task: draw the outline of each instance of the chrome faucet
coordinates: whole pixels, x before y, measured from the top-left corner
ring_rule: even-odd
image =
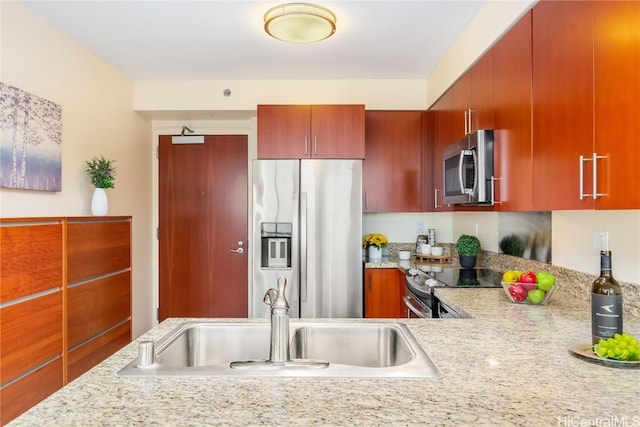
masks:
[[[270,361],[273,363],[284,363],[290,361],[289,340],[289,305],[286,299],[285,292],[287,283],[285,278],[278,278],[277,289],[272,288],[267,291],[263,299],[264,303],[270,305],[271,309],[271,324],[270,347]]]
[[[290,359],[289,336],[289,305],[285,297],[285,293],[287,282],[285,278],[279,277],[276,288],[270,288],[266,293],[263,299],[264,303],[270,305],[271,309],[270,355],[269,360],[260,360],[238,361],[231,362],[230,367],[234,369],[254,369],[258,370],[263,369],[272,370],[275,366],[279,369],[320,369],[329,367],[329,362],[318,360],[296,359]]]

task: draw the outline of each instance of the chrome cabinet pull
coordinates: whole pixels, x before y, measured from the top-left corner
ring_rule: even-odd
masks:
[[[599,197],[607,196],[609,193],[597,193],[597,159],[608,159],[608,156],[599,156],[594,152],[591,158],[587,158],[580,154],[579,161],[579,199],[582,200],[586,198],[586,197],[590,197],[595,200]],[[592,193],[584,193],[584,162],[588,161],[592,161]]]
[[[434,209],[437,209],[441,207],[441,206],[438,205],[438,196],[439,190],[436,188],[434,188]]]
[[[491,183],[491,204],[493,205],[502,203],[502,201],[496,201],[495,198],[495,189],[496,181],[500,181],[500,178],[497,178],[493,176],[490,177]]]
[[[313,155],[316,156],[317,156],[317,135],[315,135],[314,138],[314,151]]]
[[[304,145],[304,155],[307,156],[309,155],[308,144],[308,136],[305,136]]]

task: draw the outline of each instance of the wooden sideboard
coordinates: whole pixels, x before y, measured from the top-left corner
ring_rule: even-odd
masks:
[[[56,217],[52,218],[0,218],[0,363],[0,423],[5,424],[43,399],[97,364],[131,341],[131,217]]]

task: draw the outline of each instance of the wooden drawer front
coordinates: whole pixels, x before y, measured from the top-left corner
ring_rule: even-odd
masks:
[[[62,224],[49,224],[45,225],[6,226],[0,228],[0,284],[0,302],[4,302],[45,290],[60,287],[62,282]]]
[[[76,223],[70,222],[67,229],[68,283],[73,283],[130,267],[130,220],[113,222],[80,222]]]
[[[126,345],[131,342],[131,322],[128,321],[98,336],[94,339],[69,352],[68,357],[68,381],[72,381],[95,366]]]
[[[0,390],[0,423],[4,425],[33,406],[38,403],[63,386],[62,371],[62,360],[59,358]]]
[[[0,383],[4,384],[8,381],[46,361],[62,353],[62,291],[57,292],[0,309],[1,326],[0,347]]]
[[[92,337],[125,319],[129,318],[131,313],[130,290],[130,270],[121,273],[69,288],[67,293],[68,347],[70,348]]]

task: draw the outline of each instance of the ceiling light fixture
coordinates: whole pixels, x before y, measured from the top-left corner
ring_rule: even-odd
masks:
[[[271,36],[280,40],[295,43],[307,43],[320,41],[329,38],[335,33],[336,27],[336,17],[330,10],[317,5],[305,3],[289,3],[277,6],[267,11],[264,17],[264,27],[266,32]]]

